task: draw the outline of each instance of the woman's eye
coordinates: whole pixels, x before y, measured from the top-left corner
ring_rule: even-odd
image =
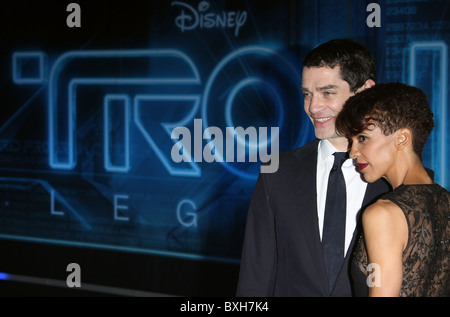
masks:
[[[358,140],[360,143],[365,141],[367,138],[364,136],[358,136]]]

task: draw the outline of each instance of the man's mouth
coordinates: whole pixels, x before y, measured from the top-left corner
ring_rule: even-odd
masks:
[[[332,119],[334,118],[332,117],[327,117],[325,118],[314,118],[314,121],[320,123],[324,123],[331,120]]]

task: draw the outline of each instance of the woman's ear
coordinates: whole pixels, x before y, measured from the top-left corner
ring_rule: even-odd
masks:
[[[406,147],[408,145],[412,144],[412,134],[411,130],[406,128],[403,128],[397,131],[397,144],[396,144],[398,149],[402,149]]]

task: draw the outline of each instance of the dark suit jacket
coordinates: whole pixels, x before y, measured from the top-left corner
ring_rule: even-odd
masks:
[[[239,278],[236,295],[248,297],[295,296],[312,296],[316,297],[339,296],[352,296],[348,267],[349,260],[358,232],[356,230],[334,288],[330,295],[323,258],[318,226],[316,184],[316,174],[317,156],[319,140],[316,140],[300,148],[280,154],[278,172],[260,174],[256,184],[249,208],[242,254]],[[380,195],[390,189],[389,184],[382,179],[374,183],[368,184],[363,203],[365,207]]]

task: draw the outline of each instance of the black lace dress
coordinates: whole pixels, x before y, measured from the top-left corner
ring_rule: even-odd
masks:
[[[405,215],[408,224],[409,234],[407,245],[403,253],[403,280],[400,292],[400,297],[450,297],[450,268],[449,264],[450,248],[450,193],[444,188],[435,183],[427,185],[401,185],[392,192],[385,194],[380,198],[392,201],[400,207]],[[368,296],[367,271],[368,261],[363,236],[361,236],[353,255],[350,271],[356,296]]]

